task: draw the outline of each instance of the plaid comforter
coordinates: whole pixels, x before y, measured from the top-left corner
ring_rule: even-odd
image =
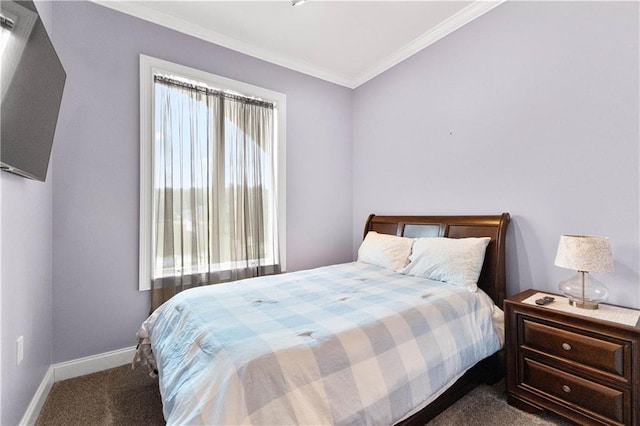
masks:
[[[194,289],[178,294],[153,313],[143,324],[138,333],[141,343],[137,355],[153,366],[157,362],[165,418],[168,424],[393,424],[428,404],[475,363],[497,351],[501,345],[492,321],[495,305],[484,292],[472,293],[462,288],[424,279],[402,275],[374,266],[357,262]]]

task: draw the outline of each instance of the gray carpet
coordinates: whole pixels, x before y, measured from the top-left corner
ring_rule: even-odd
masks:
[[[132,370],[129,365],[55,383],[37,419],[36,426],[61,425],[67,426],[108,425],[164,425],[161,402],[156,379],[149,378],[144,369]],[[482,385],[475,389],[432,421],[428,425],[488,425],[528,426],[533,425],[569,425],[551,414],[539,416],[528,414],[508,405],[504,396],[504,380],[492,386]]]
[[[149,377],[144,369],[131,370],[129,364],[112,369],[55,383],[44,405],[36,422],[36,426],[54,425],[61,426],[143,425],[165,425],[157,380]]]
[[[505,393],[505,382],[503,380],[492,386],[480,385],[427,424],[435,426],[453,425],[460,426],[491,426],[500,425],[519,426],[542,425],[557,425],[568,426],[573,424],[551,413],[546,413],[539,415],[535,415],[524,412],[507,404]]]

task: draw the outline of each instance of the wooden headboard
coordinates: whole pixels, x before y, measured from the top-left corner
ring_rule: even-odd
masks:
[[[368,231],[414,238],[421,237],[445,237],[454,238],[477,237],[490,237],[491,239],[486,251],[485,258],[478,286],[492,298],[498,307],[502,308],[506,292],[505,259],[505,239],[510,217],[507,212],[500,215],[492,216],[378,216],[371,214],[366,223],[364,233],[365,237]]]

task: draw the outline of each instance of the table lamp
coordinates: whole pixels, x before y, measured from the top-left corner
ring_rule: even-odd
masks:
[[[555,260],[554,265],[578,271],[577,275],[560,283],[559,287],[562,294],[569,298],[569,303],[574,306],[586,309],[597,309],[599,303],[604,301],[608,296],[608,290],[602,283],[589,276],[589,272],[613,272],[613,263],[611,247],[608,238],[603,237],[580,235],[561,235]]]

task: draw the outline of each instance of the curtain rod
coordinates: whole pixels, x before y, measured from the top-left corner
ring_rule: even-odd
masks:
[[[234,94],[186,82],[158,74],[154,76],[154,81],[188,89],[191,90],[235,100],[245,103],[264,107],[274,109],[276,105],[273,103],[241,95]]]

